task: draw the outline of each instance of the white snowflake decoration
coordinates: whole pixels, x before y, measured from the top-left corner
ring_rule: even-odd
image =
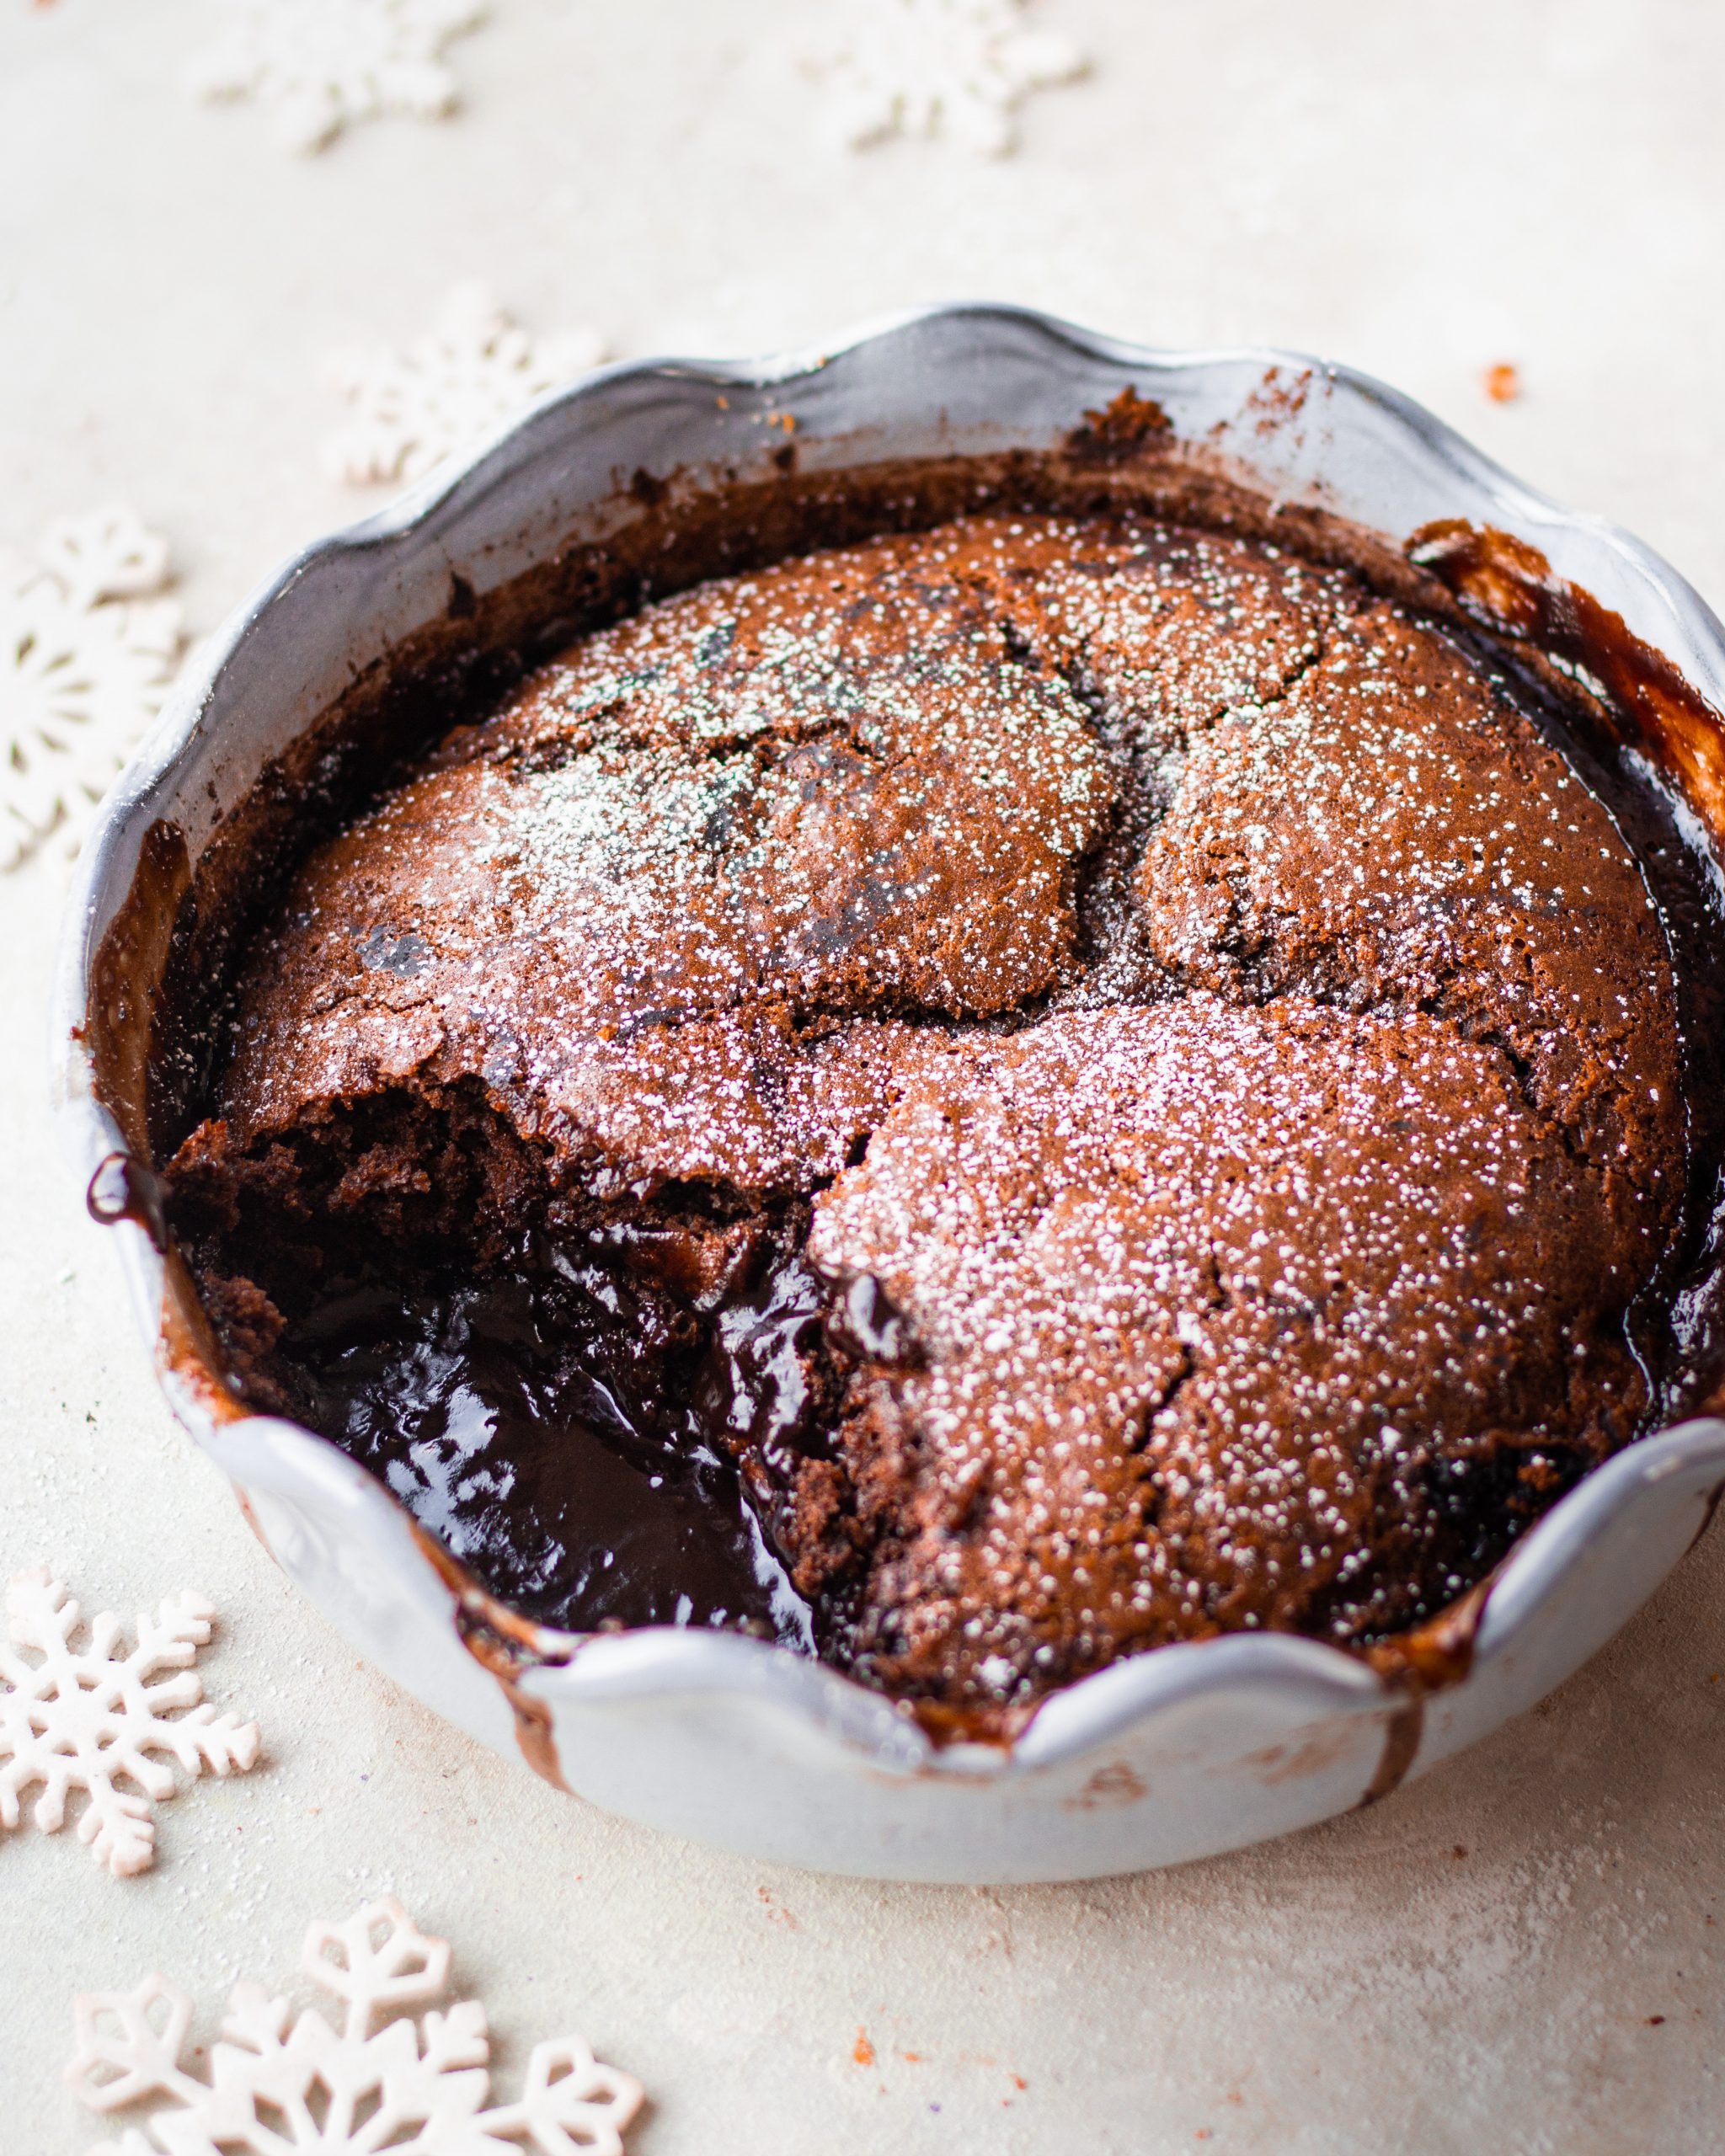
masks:
[[[945,135],[987,155],[1004,155],[1016,145],[1016,111],[1031,90],[1074,81],[1087,71],[1088,61],[1067,39],[1024,27],[1024,0],[846,0],[846,28],[816,60],[832,85],[831,119],[837,133],[852,147],[863,147],[895,135]]]
[[[432,118],[447,115],[458,103],[456,80],[441,56],[453,38],[479,25],[489,11],[483,0],[223,0],[228,18],[226,31],[190,72],[192,89],[208,99],[253,97],[270,111],[278,136],[289,148],[308,152],[321,148],[353,122],[385,114]]]
[[[313,2149],[323,2156],[366,2156],[384,2149],[411,2156],[507,2156],[526,2146],[548,2156],[622,2156],[622,2135],[643,2100],[640,2084],[597,2061],[578,2036],[538,2044],[529,2057],[521,2100],[491,2107],[486,2014],[479,2001],[464,2001],[415,2020],[399,2009],[445,1996],[451,1952],[446,1942],[422,1935],[397,1901],[373,1902],[342,1925],[314,1925],[302,1951],[301,1969],[344,2004],[339,2031],[313,2008],[293,2016],[290,2001],[248,1983],[234,1987],[206,2082],[183,2064],[193,2002],[158,1975],[128,1993],[82,1997],[75,2004],[77,2045],[67,2078],[89,2107],[104,2112],[159,2095],[173,2104],[90,2156],[282,2156]],[[371,2025],[381,2010],[397,2014],[376,2035]]]
[[[34,560],[0,557],[0,869],[15,868],[60,826],[72,823],[103,796],[166,694],[183,643],[181,610],[176,602],[156,595],[168,580],[166,543],[126,508],[112,507],[56,522],[46,530]]]
[[[119,1617],[100,1613],[90,1623],[88,1646],[77,1646],[81,1610],[44,1568],[14,1577],[7,1592],[10,1645],[0,1645],[0,1831],[19,1827],[22,1791],[42,1785],[31,1816],[39,1829],[52,1833],[65,1824],[68,1795],[76,1788],[88,1794],[77,1832],[117,1876],[137,1873],[154,1861],[153,1802],[176,1793],[176,1774],[156,1754],[170,1754],[190,1780],[209,1769],[219,1775],[251,1769],[259,1754],[259,1728],[202,1703],[202,1684],[190,1666],[211,1636],[213,1609],[198,1595],[184,1592],[163,1600],[157,1614],[139,1614],[136,1646],[126,1650]],[[122,1776],[136,1786],[129,1791],[115,1786]]]
[[[603,340],[590,328],[574,328],[536,339],[517,325],[481,284],[468,282],[451,291],[431,334],[398,353],[384,347],[330,356],[323,370],[328,386],[353,407],[353,421],[324,444],[323,462],[332,478],[355,485],[422,475],[451,452],[468,446],[536,397],[595,365],[606,355]]]

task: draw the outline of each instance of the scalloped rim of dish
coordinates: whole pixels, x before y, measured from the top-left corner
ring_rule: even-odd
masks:
[[[831,344],[747,360],[645,359],[611,363],[538,398],[375,512],[308,545],[247,597],[197,649],[105,803],[84,849],[67,910],[52,1012],[53,1086],[64,1143],[85,1184],[105,1157],[128,1150],[113,1113],[94,1097],[90,1059],[81,1041],[95,952],[136,871],[139,845],[229,659],[258,621],[315,563],[386,547],[414,533],[446,500],[487,483],[487,466],[536,422],[621,379],[657,376],[738,392],[770,388],[830,373],[853,354],[929,323],[971,319],[1015,324],[1092,361],[1176,374],[1230,366],[1305,372],[1346,386],[1387,412],[1433,459],[1503,504],[1506,523],[1578,536],[1616,557],[1663,602],[1685,655],[1682,669],[1717,707],[1725,704],[1725,627],[1687,580],[1653,550],[1609,520],[1569,510],[1520,481],[1417,403],[1366,374],[1298,352],[1251,345],[1183,350],[1141,345],[1090,332],[1039,311],[983,302],[909,309],[863,323]],[[1383,1708],[1409,1695],[1354,1653],[1298,1634],[1242,1632],[1140,1652],[1064,1686],[1039,1701],[1017,1734],[1004,1742],[937,1742],[903,1706],[819,1661],[735,1633],[658,1625],[607,1635],[565,1632],[508,1614],[532,1693],[599,1704],[697,1693],[768,1694],[890,1773],[1007,1776],[1067,1764],[1114,1740],[1124,1730],[1195,1695],[1269,1688],[1307,1700],[1313,1715]],[[1692,1489],[1725,1486],[1725,1421],[1704,1415],[1640,1439],[1592,1471],[1519,1541],[1491,1577],[1469,1672],[1512,1652],[1574,1570],[1651,1486],[1674,1476]],[[383,1484],[329,1440],[284,1419],[251,1414],[219,1419],[184,1373],[161,1363],[158,1373],[176,1415],[237,1486],[294,1496],[311,1488],[339,1509],[368,1518],[378,1555],[393,1545],[446,1603],[506,1612],[477,1582],[460,1595],[437,1575],[404,1508]],[[146,1342],[159,1349],[165,1283],[162,1257],[140,1225],[118,1222],[122,1265]]]

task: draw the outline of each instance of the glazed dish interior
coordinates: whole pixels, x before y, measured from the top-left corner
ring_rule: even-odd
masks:
[[[1321,516],[1120,481],[1104,440],[1072,462],[900,475],[889,486],[703,510],[705,539],[639,550],[628,574],[519,595],[492,618],[458,585],[449,640],[268,783],[185,900],[156,1042],[152,1142],[166,1213],[241,1399],[319,1430],[369,1465],[486,1588],[523,1614],[575,1630],[660,1622],[746,1627],[935,1713],[1005,1717],[1122,1655],[1228,1630],[1276,1628],[1383,1655],[1456,1602],[1590,1466],[1703,1400],[1718,1375],[1719,877],[1696,817],[1594,676],[1533,643],[1486,636],[1439,583]]]

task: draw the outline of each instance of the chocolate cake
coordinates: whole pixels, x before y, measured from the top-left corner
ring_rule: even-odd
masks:
[[[304,861],[247,959],[216,1094],[168,1169],[168,1209],[243,1392],[351,1449],[504,1600],[570,1628],[659,1621],[745,1625],[939,1710],[1008,1711],[1127,1652],[1227,1630],[1274,1626],[1362,1647],[1406,1634],[1477,1582],[1541,1508],[1680,1398],[1674,1287],[1711,1177],[1671,818],[1589,759],[1551,691],[1450,622],[1278,545],[1130,515],[976,515],[708,582],[584,637],[453,732]]]

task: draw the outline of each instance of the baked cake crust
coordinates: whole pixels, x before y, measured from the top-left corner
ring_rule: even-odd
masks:
[[[771,1625],[895,1692],[963,1708],[1013,1705],[1137,1648],[1254,1625],[1366,1642],[1422,1620],[1475,1582],[1551,1497],[1648,1425],[1656,1401],[1633,1317],[1658,1291],[1684,1220],[1689,1137],[1677,974],[1658,900],[1608,801],[1530,696],[1486,653],[1336,570],[1264,543],[1131,518],[991,515],[703,584],[574,644],[307,858],[249,958],[220,1097],[168,1170],[171,1208],[244,1384],[375,1456],[403,1495],[534,1614],[592,1621],[570,1578],[593,1428],[661,1462],[722,1460],[747,1501],[724,1532],[772,1582]],[[534,1464],[449,1477],[451,1410],[414,1441],[442,1448],[439,1500],[376,1400],[356,1421],[352,1340],[334,1353],[328,1309],[366,1283],[375,1376],[380,1283],[436,1277],[440,1354],[471,1283],[508,1279],[531,1301],[519,1354],[563,1358],[537,1401]]]

